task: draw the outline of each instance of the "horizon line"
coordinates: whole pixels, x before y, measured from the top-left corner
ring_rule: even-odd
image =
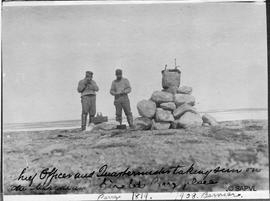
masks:
[[[215,110],[199,111],[197,112],[202,113],[207,113],[224,112],[240,111],[251,110],[257,111],[260,110],[268,110],[268,108],[239,108],[235,109],[227,109],[223,110],[219,109]],[[68,119],[66,120],[61,120],[45,121],[39,121],[25,122],[21,122],[7,123],[3,123],[3,125],[16,124],[25,124],[42,123],[54,123],[61,122],[66,121],[64,122],[71,121],[80,121],[80,119]],[[115,118],[113,117],[108,117],[108,120],[112,120]],[[124,119],[126,119],[125,115],[123,118]],[[138,116],[133,116],[136,117]]]

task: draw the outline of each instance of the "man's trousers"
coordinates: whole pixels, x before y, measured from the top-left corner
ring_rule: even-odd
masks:
[[[121,95],[115,96],[114,104],[116,109],[116,121],[122,123],[122,110],[124,110],[124,112],[127,118],[129,125],[133,125],[133,118],[131,110],[130,103],[128,96],[129,95],[123,94],[125,95]]]
[[[96,112],[96,95],[86,95],[81,97],[82,111],[82,125],[81,123],[82,129],[84,129],[86,128],[87,116],[89,113],[89,123],[93,122],[92,121],[92,118],[95,116]]]

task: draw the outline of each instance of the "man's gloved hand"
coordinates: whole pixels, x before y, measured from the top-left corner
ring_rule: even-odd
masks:
[[[123,95],[127,93],[123,90],[121,91],[120,91],[119,95]]]
[[[91,84],[91,81],[93,81],[89,78],[85,78],[85,84]]]

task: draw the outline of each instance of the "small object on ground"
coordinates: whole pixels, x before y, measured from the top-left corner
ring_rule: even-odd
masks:
[[[202,117],[203,122],[206,123],[210,124],[212,126],[217,126],[218,124],[218,123],[215,119],[215,118],[208,114],[204,114]]]
[[[117,125],[116,129],[127,129],[127,126],[124,124],[120,124],[122,125]]]
[[[64,144],[54,144],[50,145],[40,149],[38,152],[40,154],[45,154],[49,155],[54,153],[55,152],[65,152],[63,151],[67,150],[68,146]]]
[[[95,127],[93,123],[92,123],[88,126],[87,126],[85,131],[93,131],[91,130]]]
[[[209,123],[203,123],[202,126],[207,127],[211,126],[210,125]]]
[[[95,124],[103,123],[104,122],[108,122],[108,117],[107,116],[103,116],[102,113],[97,113],[97,115],[96,116],[92,118],[92,122]]]
[[[152,123],[151,119],[144,117],[139,117],[135,119],[134,124],[136,129],[139,130],[147,130],[151,128],[152,124]]]
[[[101,123],[95,126],[94,129],[95,130],[111,130],[116,129],[117,126],[116,123],[102,122],[104,123]]]
[[[133,131],[137,129],[136,128],[135,125],[131,125],[130,127],[129,125],[129,130]]]

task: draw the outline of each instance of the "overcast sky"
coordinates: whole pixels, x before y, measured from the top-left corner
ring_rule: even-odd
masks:
[[[130,97],[133,115],[138,116],[136,105],[139,100],[149,99],[153,91],[161,89],[161,71],[165,64],[173,66],[175,57],[182,70],[181,85],[192,86],[197,103],[196,108],[202,111],[220,109],[251,108],[267,108],[267,67],[266,16],[264,4],[240,3],[200,3],[182,4],[120,5],[56,6],[26,7],[3,7],[3,28],[2,33],[3,41],[4,105],[4,122],[29,122],[79,119],[81,112],[80,94],[76,90],[78,81],[83,78],[86,70],[94,71],[94,79],[100,87],[97,97],[97,110],[110,117],[114,117],[115,110],[113,103],[113,98],[109,93],[111,83],[114,78],[114,69],[123,68],[124,76],[129,79],[132,87]]]

